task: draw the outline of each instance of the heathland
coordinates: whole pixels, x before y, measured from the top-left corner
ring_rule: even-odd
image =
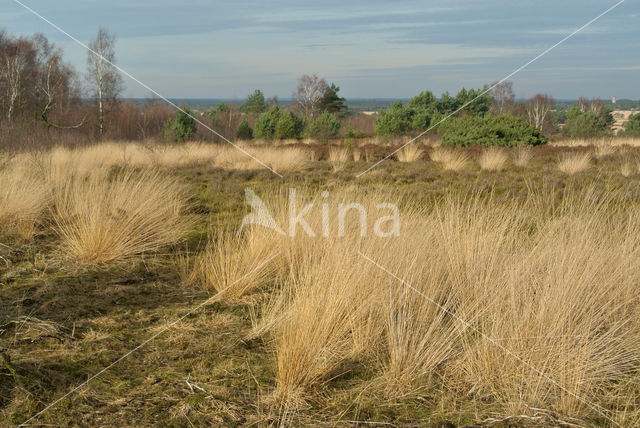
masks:
[[[455,148],[416,141],[361,175],[400,146],[368,144],[241,143],[242,148],[283,176],[278,176],[230,145],[203,143],[162,144],[112,143],[3,153],[0,168],[0,421],[15,426],[44,410],[30,425],[149,426],[322,425],[457,426],[461,425],[636,426],[640,423],[640,326],[637,315],[640,308],[640,150],[637,139],[556,142],[532,147]],[[239,227],[250,209],[245,203],[246,188],[262,199],[279,225],[286,230],[290,188],[295,188],[298,207],[315,203],[304,217],[317,236],[311,237],[299,227],[294,237],[259,225]],[[398,206],[400,231],[387,237],[372,233],[382,203]],[[360,203],[368,216],[362,220],[355,210],[347,215],[344,237],[338,231],[337,204]],[[328,234],[322,232],[323,204],[328,206]]]

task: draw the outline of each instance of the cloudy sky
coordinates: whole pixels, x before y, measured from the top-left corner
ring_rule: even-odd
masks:
[[[456,92],[460,87],[478,87],[502,78],[604,11],[619,0],[424,0],[420,1],[356,0],[258,0],[254,1],[156,0],[19,0],[85,43],[89,42],[101,25],[117,34],[117,64],[163,95],[168,97],[217,98],[242,98],[255,88],[262,88],[267,96],[290,97],[299,75],[317,73],[340,86],[342,95],[352,98],[405,98],[428,88],[438,95],[444,91]],[[640,0],[627,0],[617,8],[512,78],[517,95],[522,98],[540,92],[550,93],[557,98],[597,97],[640,98]],[[0,26],[10,33],[28,35],[41,32],[64,49],[66,58],[80,71],[84,71],[88,52],[11,0],[0,3]],[[145,97],[149,92],[132,81],[127,81],[126,96]]]

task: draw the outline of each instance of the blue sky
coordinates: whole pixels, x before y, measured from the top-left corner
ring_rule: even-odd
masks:
[[[478,87],[502,78],[614,4],[617,0],[517,0],[346,1],[264,0],[260,1],[76,0],[20,0],[85,43],[94,36],[99,26],[107,27],[117,35],[117,64],[166,97],[243,98],[255,88],[261,88],[267,96],[291,97],[298,76],[315,72],[340,86],[342,96],[368,98],[380,97],[405,98],[428,88],[438,95],[444,91],[456,92],[460,87]],[[597,97],[640,98],[640,0],[626,0],[622,5],[512,78],[518,97],[527,97],[539,92],[551,93],[557,98]],[[65,50],[66,59],[80,71],[85,69],[86,51],[11,0],[0,3],[0,26],[9,32],[27,35],[40,31]],[[149,95],[147,90],[128,80],[125,95],[140,97]]]

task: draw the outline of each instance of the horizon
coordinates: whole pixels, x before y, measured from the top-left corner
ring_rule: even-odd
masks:
[[[566,36],[616,2],[570,0],[559,4],[549,1],[511,3],[500,0],[491,0],[481,5],[468,0],[420,2],[412,1],[392,5],[379,1],[345,4],[334,1],[311,5],[301,5],[290,0],[279,0],[268,5],[251,1],[232,5],[197,1],[189,8],[164,0],[152,3],[147,1],[125,2],[120,0],[108,3],[69,1],[62,6],[41,0],[32,0],[24,3],[86,44],[101,25],[117,34],[116,63],[140,80],[168,98],[191,99],[242,99],[256,88],[262,89],[267,97],[289,98],[300,75],[316,73],[341,87],[341,95],[348,99],[407,99],[426,89],[438,95],[446,91],[454,93],[461,88],[478,88],[500,79]],[[512,78],[517,98],[527,98],[538,93],[549,93],[558,99],[597,98],[640,99],[640,89],[635,83],[640,66],[640,58],[632,56],[639,31],[636,24],[640,11],[639,3],[626,2],[543,57]],[[87,51],[12,1],[0,6],[0,15],[7,33],[28,36],[40,31],[63,50],[65,58],[80,74],[84,74]],[[124,98],[146,98],[149,92],[127,78]]]

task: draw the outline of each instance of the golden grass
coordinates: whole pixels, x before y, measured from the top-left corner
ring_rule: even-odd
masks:
[[[416,144],[411,144],[404,146],[401,150],[397,152],[398,161],[403,162],[414,162],[420,159],[423,153],[421,147]]]
[[[595,157],[599,159],[615,154],[617,150],[617,147],[607,143],[601,143],[595,145],[594,154]]]
[[[592,156],[590,153],[586,152],[570,153],[562,155],[559,160],[558,165],[558,169],[565,174],[572,175],[586,170],[590,167]]]
[[[53,215],[56,230],[60,237],[64,251],[77,262],[84,264],[96,264],[126,259],[131,256],[155,250],[178,241],[184,237],[190,226],[189,218],[185,216],[184,210],[187,204],[183,188],[173,180],[153,171],[145,171],[141,173],[126,170],[109,179],[98,177],[81,178],[70,176],[54,190]]]
[[[591,190],[566,193],[559,205],[551,202],[555,196],[548,192],[532,193],[522,201],[501,201],[479,196],[450,196],[430,207],[404,208],[402,215],[402,231],[399,238],[386,239],[349,234],[345,237],[267,239],[284,254],[278,265],[285,285],[265,304],[258,333],[271,335],[275,348],[276,387],[273,395],[283,418],[331,379],[344,371],[348,360],[376,369],[378,380],[368,386],[370,392],[391,399],[440,392],[442,408],[461,397],[475,402],[483,413],[488,405],[501,415],[530,414],[530,407],[556,410],[559,414],[588,420],[598,416],[589,407],[494,344],[498,343],[579,397],[609,410],[622,403],[636,410],[612,412],[614,419],[639,422],[634,389],[628,387],[640,365],[640,322],[636,316],[640,303],[637,285],[640,280],[640,218],[636,205],[624,207],[614,194],[601,194]],[[385,194],[366,194],[364,188],[345,188],[344,197],[371,198],[367,207]],[[358,255],[357,249],[406,283],[402,283]]]
[[[351,152],[349,149],[341,147],[330,147],[328,154],[328,158],[330,162],[335,163],[342,163],[349,162],[352,158]]]
[[[628,137],[620,137],[612,138],[583,139],[565,139],[548,143],[553,146],[566,147],[607,146],[615,147],[626,146],[636,147],[640,146],[640,138]]]
[[[440,163],[445,170],[457,171],[465,168],[469,164],[470,156],[465,152],[457,150],[445,148],[446,147],[435,147],[431,153],[430,158],[435,162]]]
[[[274,254],[272,242],[269,234],[261,234],[257,232],[247,235],[232,231],[215,232],[211,233],[212,237],[205,250],[196,256],[186,281],[212,290],[220,294],[220,298],[237,298],[273,281],[276,270],[276,263],[270,263],[260,268],[260,264]]]
[[[625,177],[629,177],[635,173],[636,169],[630,162],[626,161],[620,167],[620,173]]]
[[[42,216],[50,200],[50,192],[44,181],[33,173],[15,168],[0,169],[0,235],[18,234],[23,237],[31,236],[37,225],[42,220]]]
[[[504,150],[499,148],[493,147],[489,147],[491,148],[484,149],[478,160],[481,169],[489,171],[499,171],[503,169],[506,163],[508,157]]]
[[[533,155],[532,149],[528,146],[519,146],[514,150],[513,161],[516,166],[520,168],[526,167],[532,159]]]
[[[279,173],[296,170],[300,168],[311,159],[311,155],[309,151],[304,149],[292,147],[271,147],[247,146],[243,148],[254,158],[250,157],[236,148],[231,146],[224,146],[219,149],[214,161],[215,166],[227,169],[252,170],[263,169],[265,168],[260,162],[265,164],[274,170]]]

